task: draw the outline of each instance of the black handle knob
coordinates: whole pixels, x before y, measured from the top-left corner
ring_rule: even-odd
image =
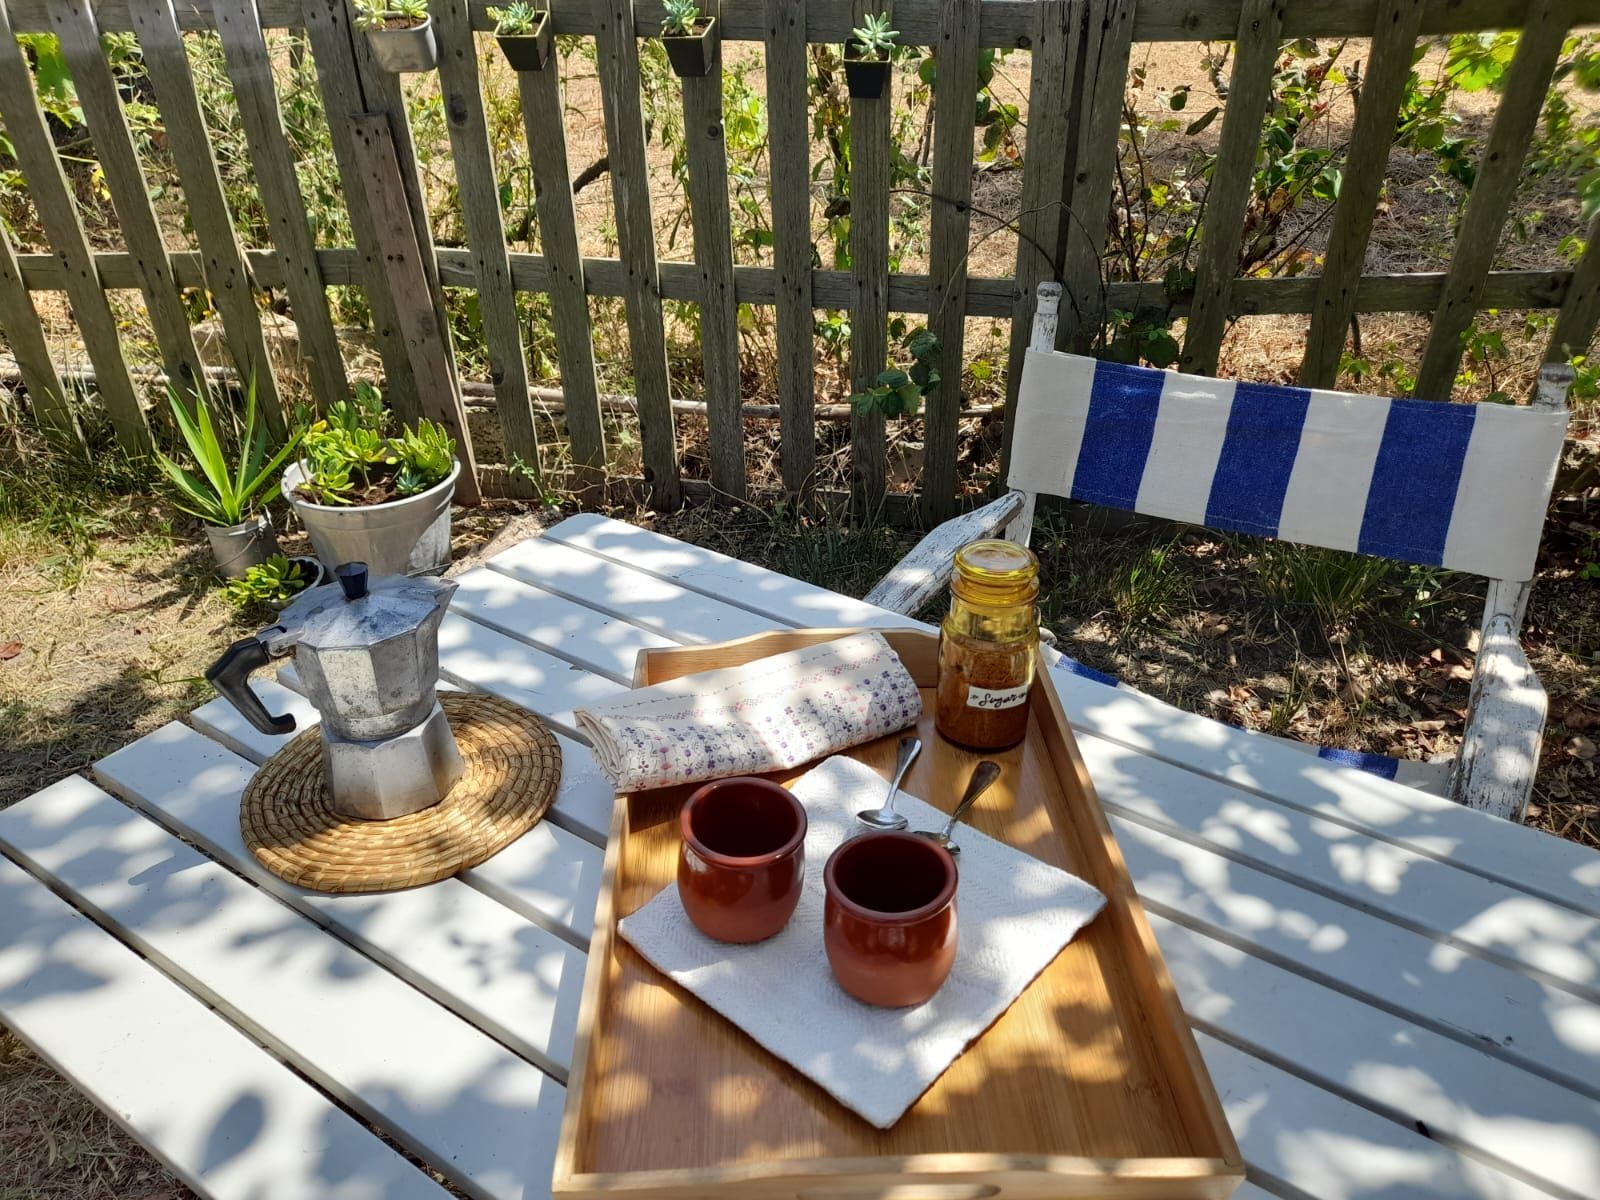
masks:
[[[335,574],[343,590],[347,600],[352,601],[360,599],[368,594],[369,574],[367,563],[362,562],[351,562],[335,567]]]
[[[270,657],[264,644],[255,636],[241,639],[232,644],[217,661],[205,671],[205,677],[257,730],[270,735],[287,734],[297,728],[294,715],[271,716],[249,685],[249,676],[252,671],[267,664]]]

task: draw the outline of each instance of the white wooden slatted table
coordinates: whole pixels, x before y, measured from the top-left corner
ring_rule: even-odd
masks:
[[[612,795],[572,727],[572,709],[625,688],[640,648],[725,640],[779,626],[906,626],[904,617],[636,527],[585,514],[466,573],[440,635],[445,686],[481,689],[539,711],[560,734],[566,772],[549,819],[498,856],[452,880],[400,894],[331,898],[286,885],[255,865],[239,838],[237,810],[244,783],[277,746],[217,699],[0,815],[0,1017],[204,1195],[220,1197],[425,1197],[445,1194],[407,1155],[470,1196],[511,1200],[547,1196]],[[1600,854],[1062,671],[1056,680],[1250,1168],[1245,1198],[1600,1197]],[[290,671],[260,686],[269,704],[314,721]]]

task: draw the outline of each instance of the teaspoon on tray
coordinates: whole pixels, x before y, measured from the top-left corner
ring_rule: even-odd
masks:
[[[977,765],[969,782],[965,795],[944,826],[941,831],[914,831],[916,835],[936,842],[953,855],[959,855],[960,847],[952,842],[951,835],[956,825],[978,799],[998,778],[1001,773],[1001,765],[991,760],[983,760]]]
[[[907,735],[900,740],[896,769],[883,806],[877,809],[859,811],[856,815],[860,822],[877,829],[900,830],[906,827],[908,819],[894,811],[894,804],[901,784],[910,767],[922,749],[922,743],[918,737]]]

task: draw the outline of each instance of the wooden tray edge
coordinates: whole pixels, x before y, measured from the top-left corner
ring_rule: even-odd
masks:
[[[628,793],[615,797],[597,904],[552,1180],[553,1193],[563,1195],[646,1192],[665,1200],[679,1193],[688,1198],[707,1186],[773,1181],[786,1187],[803,1186],[808,1177],[822,1184],[846,1176],[871,1191],[861,1166],[871,1164],[871,1175],[884,1174],[883,1185],[925,1182],[996,1184],[998,1175],[1009,1177],[1010,1195],[1027,1195],[1037,1185],[1068,1186],[1067,1196],[1086,1186],[1174,1183],[1192,1189],[1181,1194],[1224,1200],[1245,1176],[1242,1157],[1118,845],[1078,749],[1072,729],[1048,669],[1035,676],[1064,735],[1061,747],[1092,804],[1092,815],[1119,881],[1120,898],[1149,963],[1158,1002],[1168,1018],[1160,1026],[1176,1040],[1175,1048],[1188,1067],[1188,1081],[1206,1115],[1212,1135],[1223,1150],[1221,1157],[1099,1159],[1086,1157],[953,1154],[899,1158],[797,1160],[723,1168],[580,1174],[575,1163],[578,1130],[600,991],[615,938],[614,885],[621,858],[621,832],[627,813]],[[688,651],[727,653],[740,662],[759,655],[740,655],[778,632],[823,641],[863,632],[859,629],[779,629],[717,644],[639,650],[632,685],[643,687],[652,656],[679,656]],[[893,646],[909,637],[923,643],[938,636],[920,628],[881,629]],[[1164,1193],[1146,1189],[1140,1194],[1156,1200]],[[998,1196],[1001,1192],[979,1191],[973,1197]]]

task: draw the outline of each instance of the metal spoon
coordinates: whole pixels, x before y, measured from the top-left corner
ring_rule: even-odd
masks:
[[[909,735],[900,739],[896,769],[883,806],[877,809],[858,811],[857,819],[873,828],[894,830],[905,829],[908,819],[894,811],[894,804],[900,785],[913,762],[922,749],[922,742],[915,736]]]
[[[951,841],[951,835],[955,826],[984,792],[996,781],[1001,773],[1001,765],[991,760],[983,760],[976,767],[970,780],[965,794],[941,831],[915,831],[917,835],[937,842],[953,855],[959,855],[961,849]]]

